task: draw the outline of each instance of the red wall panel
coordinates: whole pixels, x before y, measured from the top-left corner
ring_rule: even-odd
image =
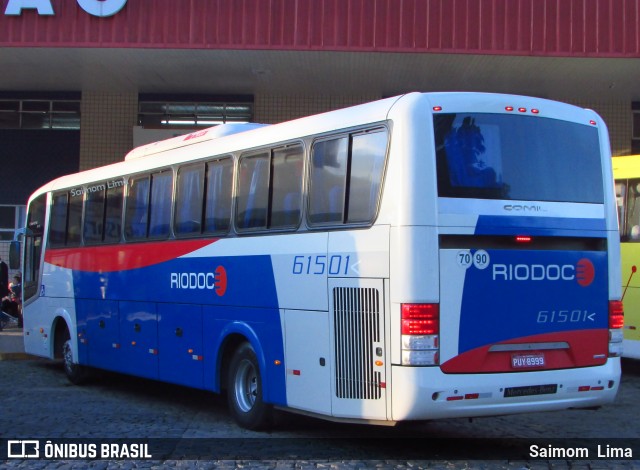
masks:
[[[183,48],[365,51],[467,53],[568,56],[640,57],[640,0],[128,0],[124,8],[112,17],[100,18],[89,15],[73,0],[51,0],[55,15],[39,16],[35,10],[24,10],[19,17],[3,14],[9,0],[0,0],[0,46]]]

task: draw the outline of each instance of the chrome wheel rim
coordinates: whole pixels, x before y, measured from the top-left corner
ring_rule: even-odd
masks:
[[[245,413],[251,411],[255,404],[257,398],[258,380],[256,368],[254,366],[250,361],[245,359],[239,365],[235,378],[234,385],[236,401],[240,410]]]

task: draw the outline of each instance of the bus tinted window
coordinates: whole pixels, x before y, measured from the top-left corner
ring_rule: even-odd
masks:
[[[105,185],[94,185],[92,190],[87,192],[85,207],[84,227],[83,234],[85,243],[89,244],[93,244],[101,242],[103,237],[104,223],[104,217]]]
[[[115,243],[120,241],[122,225],[122,212],[124,188],[124,184],[123,180],[115,180],[110,183],[107,189],[106,196],[104,239],[105,243]]]
[[[210,233],[223,233],[228,231],[230,227],[232,193],[233,171],[233,160],[229,158],[219,160],[207,163],[206,183],[207,181],[205,208],[205,232]]]
[[[598,135],[598,129],[592,126],[545,118],[504,114],[439,114],[434,116],[435,140],[437,155],[439,196],[447,197],[596,203],[603,203],[604,199]]]
[[[30,230],[24,240],[24,253],[23,276],[22,282],[23,286],[23,298],[26,300],[34,296],[38,291],[40,268],[40,261],[42,250],[42,244],[45,222],[46,195],[42,194],[32,201],[29,207],[27,218],[27,228]]]
[[[617,211],[618,215],[619,229],[621,237],[625,237],[626,227],[626,202],[627,180],[616,180],[615,185],[616,199]]]
[[[382,131],[356,135],[352,136],[351,164],[348,203],[347,222],[371,222],[375,216],[379,191],[382,179],[387,143],[387,131]]]
[[[270,153],[261,153],[261,154],[245,157],[241,159],[239,173],[239,186],[237,198],[237,225],[239,229],[266,228],[267,224],[267,212],[269,191]]]
[[[186,236],[200,234],[202,231],[203,202],[205,174],[205,163],[183,167],[178,170],[177,178],[175,215],[174,228],[176,235],[181,236]]]
[[[52,202],[50,227],[49,234],[49,242],[53,247],[60,246],[64,246],[66,241],[67,213],[68,199],[68,195],[65,191],[65,193],[54,194]]]
[[[632,179],[627,181],[626,199],[624,209],[624,213],[620,219],[622,227],[621,228],[621,235],[624,241],[640,241],[640,179]]]
[[[313,146],[311,159],[312,161],[311,174],[309,219],[312,224],[343,223],[344,201],[348,155],[348,138],[346,137],[316,142]]]
[[[149,188],[149,176],[142,177],[130,180],[127,197],[125,217],[125,237],[132,240],[145,238],[147,234],[148,214]]]
[[[41,237],[44,233],[46,206],[46,195],[42,195],[34,199],[30,205],[28,210],[26,226],[33,235]]]
[[[67,235],[67,245],[77,245],[81,243],[82,225],[83,195],[84,191],[78,189],[78,190],[70,190]]]
[[[156,238],[168,238],[170,231],[172,185],[173,179],[172,171],[165,171],[151,175],[151,196],[149,226],[149,237]]]
[[[279,228],[294,227],[298,225],[300,218],[302,191],[304,153],[302,145],[296,145],[279,149],[273,150],[273,169],[272,198],[270,222],[270,228]]]

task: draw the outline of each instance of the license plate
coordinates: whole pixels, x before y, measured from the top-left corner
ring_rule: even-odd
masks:
[[[511,360],[512,368],[516,369],[531,368],[541,368],[546,365],[545,360],[544,353],[537,353],[533,354],[512,354]]]
[[[545,385],[527,386],[506,388],[504,392],[504,398],[538,395],[553,394],[557,393],[557,384],[547,384]]]

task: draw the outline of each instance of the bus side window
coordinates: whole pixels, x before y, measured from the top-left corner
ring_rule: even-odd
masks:
[[[301,208],[304,152],[301,145],[297,144],[293,146],[273,150],[272,164],[273,176],[272,175],[270,218],[269,228],[292,228],[297,226],[300,220]]]
[[[170,231],[171,207],[171,202],[173,175],[171,170],[158,173],[151,174],[151,195],[149,225],[149,238],[168,238]]]
[[[628,180],[627,193],[626,216],[625,234],[628,241],[640,241],[640,179]]]
[[[239,186],[237,198],[237,226],[241,229],[267,228],[267,213],[269,194],[269,185],[270,157],[269,153],[262,153],[241,158],[240,163]]]
[[[46,193],[33,200],[29,208],[27,218],[26,225],[29,231],[24,241],[23,289],[23,299],[28,300],[39,292],[40,266],[42,251],[42,243],[44,231],[46,199]],[[66,196],[65,199],[65,207],[66,205]]]
[[[627,180],[617,180],[615,183],[616,200],[618,216],[619,229],[621,238],[625,238],[626,228],[625,220],[626,210],[626,196]]]
[[[60,247],[65,245],[66,241],[67,220],[68,202],[68,192],[53,194],[51,210],[51,219],[49,229],[49,244],[53,247]]]
[[[205,164],[192,165],[179,168],[177,175],[174,229],[177,236],[187,236],[200,234],[202,230],[202,225],[205,170]]]
[[[126,199],[125,222],[125,238],[133,240],[145,238],[147,234],[149,190],[150,182],[149,176],[145,176],[130,180],[128,193]]]
[[[70,190],[69,205],[67,232],[67,246],[79,245],[81,241],[82,229],[83,195],[84,191]]]
[[[312,149],[312,162],[310,180],[309,221],[313,224],[338,224],[343,222],[344,203],[347,167],[348,147],[348,137],[316,142]]]
[[[105,222],[104,235],[104,243],[115,243],[119,242],[121,238],[122,220],[123,192],[124,184],[123,180],[117,180],[112,182],[107,189],[106,194]]]
[[[230,227],[232,195],[233,169],[233,161],[230,157],[207,163],[206,176],[205,224],[204,229],[206,233],[227,233]]]
[[[105,187],[87,193],[85,205],[85,212],[83,234],[85,243],[90,244],[100,243],[103,239],[104,223]]]
[[[348,202],[347,222],[355,223],[372,222],[376,212],[379,192],[382,180],[387,146],[387,134],[386,130],[356,135],[352,136],[351,165]]]

